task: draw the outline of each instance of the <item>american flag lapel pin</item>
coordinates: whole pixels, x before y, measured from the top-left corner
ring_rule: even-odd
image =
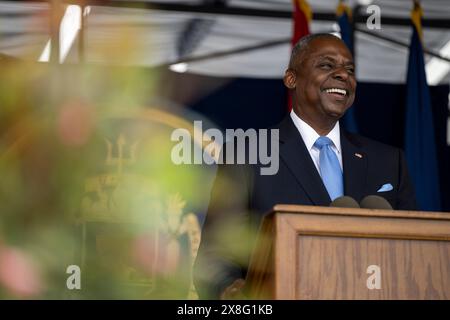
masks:
[[[355,153],[355,156],[361,159],[362,157],[363,159],[363,155],[359,153]]]

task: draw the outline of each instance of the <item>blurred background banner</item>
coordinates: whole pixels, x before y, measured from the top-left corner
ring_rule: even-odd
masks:
[[[191,155],[205,150],[208,137],[195,134],[194,121],[201,121],[203,129],[267,128],[281,121],[287,114],[288,99],[282,78],[289,60],[293,31],[296,27],[293,8],[305,10],[307,1],[278,0],[264,1],[233,0],[175,1],[84,1],[68,3],[60,1],[0,1],[0,249],[0,298],[81,299],[110,298],[150,299],[197,298],[191,275],[216,168],[205,163],[176,165],[172,158],[174,129],[185,129],[190,135]],[[359,134],[405,149],[421,159],[435,152],[436,165],[424,166],[436,170],[438,187],[430,193],[436,197],[426,209],[450,210],[449,86],[450,74],[450,1],[423,0],[422,43],[414,35],[410,17],[413,2],[400,0],[330,1],[309,1],[311,20],[306,21],[309,33],[330,32],[341,36],[354,49],[358,87],[351,118]],[[423,88],[426,73],[430,97],[422,105],[428,117],[416,112],[414,127],[409,120],[420,97],[409,81],[419,72],[423,75],[416,79],[417,88]],[[68,266],[77,265],[81,271],[81,289],[68,289]],[[367,22],[375,9],[380,8],[380,29],[369,28]],[[416,56],[424,60],[407,59],[422,45]],[[405,138],[405,134],[422,139],[420,143]],[[436,150],[415,149],[434,144]],[[425,124],[429,134],[418,134]],[[413,174],[422,174],[422,169],[412,169]]]

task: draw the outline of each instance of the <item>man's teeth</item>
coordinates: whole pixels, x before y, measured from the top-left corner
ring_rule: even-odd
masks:
[[[336,93],[344,95],[346,95],[346,90],[336,88],[332,88],[330,89],[329,89],[324,90],[328,93]]]

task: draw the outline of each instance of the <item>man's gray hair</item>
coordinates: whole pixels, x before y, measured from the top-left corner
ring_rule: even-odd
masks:
[[[294,65],[298,57],[302,55],[306,51],[309,46],[309,43],[313,40],[319,38],[332,38],[341,40],[341,39],[333,34],[329,33],[318,33],[314,34],[310,34],[303,37],[295,44],[292,50],[288,68],[289,67],[290,69],[294,69]]]

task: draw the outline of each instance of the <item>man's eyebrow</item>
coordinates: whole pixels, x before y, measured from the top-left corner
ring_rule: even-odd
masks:
[[[337,63],[337,60],[330,56],[324,55],[320,56],[318,56],[318,59],[321,60],[329,60],[334,63]],[[343,64],[346,65],[353,65],[353,66],[355,65],[353,60],[348,60],[348,61]]]

